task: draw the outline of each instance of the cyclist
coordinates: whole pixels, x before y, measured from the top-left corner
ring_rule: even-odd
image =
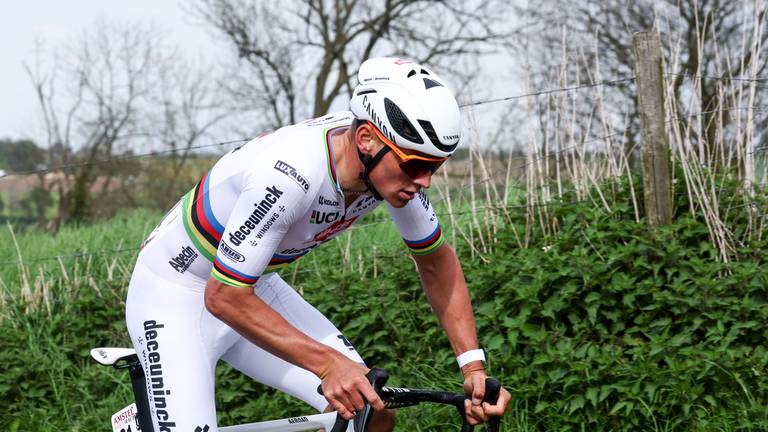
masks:
[[[222,157],[174,207],[143,244],[130,283],[126,307],[127,326],[145,372],[155,431],[215,431],[214,370],[219,358],[258,381],[298,397],[319,410],[335,410],[348,419],[368,401],[376,409],[371,430],[388,431],[394,427],[394,413],[386,409],[365,378],[367,368],[358,353],[336,327],[271,270],[289,264],[350,226],[383,202],[417,263],[427,298],[445,330],[464,377],[464,388],[471,397],[465,410],[472,425],[504,412],[511,395],[503,389],[497,405],[480,404],[484,393],[484,353],[478,346],[475,323],[461,266],[451,247],[445,242],[433,209],[423,190],[429,187],[432,174],[455,150],[460,140],[460,115],[457,102],[440,77],[426,67],[398,58],[373,58],[362,63],[348,112],[334,113],[283,128],[253,140]],[[324,397],[315,391],[322,382]]]

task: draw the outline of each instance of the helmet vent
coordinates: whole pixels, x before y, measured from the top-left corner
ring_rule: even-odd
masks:
[[[416,75],[416,71],[414,70],[412,70],[408,73],[407,78],[409,78],[414,75]]]
[[[421,69],[421,74],[428,75],[429,75],[429,72],[424,69]]]
[[[378,91],[374,89],[367,89],[365,90],[359,91],[357,94],[357,96],[359,96],[372,93],[376,93]]]
[[[388,98],[384,98],[385,111],[390,124],[395,132],[404,138],[416,144],[423,144],[423,140],[407,117],[397,105]]]
[[[423,78],[425,86],[425,90],[426,88],[427,90],[434,87],[440,87],[443,85],[436,81],[428,78]]]
[[[434,146],[442,151],[447,152],[453,151],[457,147],[458,143],[451,145],[446,145],[441,143],[433,127],[429,121],[422,120],[418,120],[418,122],[427,135],[430,140]]]

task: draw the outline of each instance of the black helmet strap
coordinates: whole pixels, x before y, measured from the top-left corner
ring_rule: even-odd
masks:
[[[359,158],[364,167],[364,171],[358,174],[358,178],[365,184],[369,191],[371,191],[376,200],[383,201],[382,197],[375,188],[370,180],[369,176],[374,168],[386,154],[390,149],[388,146],[384,145],[375,156],[365,155],[357,149]]]

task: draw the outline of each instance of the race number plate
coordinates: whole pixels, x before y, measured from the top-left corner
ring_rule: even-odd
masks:
[[[112,421],[113,432],[136,432],[141,430],[138,423],[137,410],[135,403],[133,403],[114,414],[111,419]]]

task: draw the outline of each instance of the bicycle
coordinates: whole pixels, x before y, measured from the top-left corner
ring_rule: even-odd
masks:
[[[93,348],[90,353],[92,358],[102,365],[120,369],[128,369],[131,379],[135,402],[114,414],[112,418],[113,432],[154,432],[150,415],[145,376],[135,350],[131,348],[102,348]],[[294,417],[221,427],[220,432],[296,432],[321,429],[330,432],[366,432],[373,410],[367,403],[362,411],[356,414],[353,421],[346,420],[335,412]],[[371,368],[368,377],[374,389],[381,398],[387,408],[396,409],[418,405],[422,402],[451,405],[455,407],[462,420],[461,432],[474,432],[474,427],[467,422],[464,410],[464,401],[469,397],[462,393],[456,393],[440,390],[388,387],[384,386],[389,376],[383,369]],[[486,396],[482,402],[496,403],[501,387],[500,381],[489,377],[486,381]],[[491,418],[487,423],[489,432],[499,432],[499,418]],[[322,389],[318,387],[318,392],[322,393]],[[208,432],[202,430],[194,432]]]

